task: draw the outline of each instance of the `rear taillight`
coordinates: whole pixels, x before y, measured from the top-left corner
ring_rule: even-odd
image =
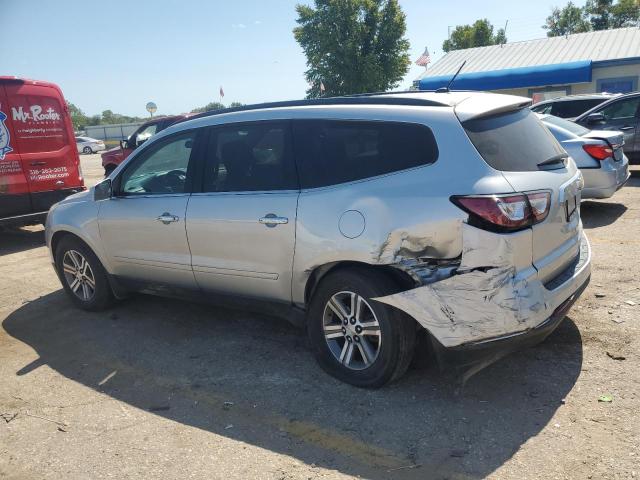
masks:
[[[613,156],[613,149],[609,145],[601,144],[589,144],[587,145],[583,145],[583,149],[593,158],[601,161]]]
[[[550,201],[550,191],[497,195],[457,196],[451,197],[452,202],[470,214],[470,223],[483,228],[498,231],[514,231],[529,227],[544,220],[549,213]]]

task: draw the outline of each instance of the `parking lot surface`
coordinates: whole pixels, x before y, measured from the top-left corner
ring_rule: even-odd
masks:
[[[49,262],[41,226],[0,232],[0,479],[195,478],[220,479],[411,478],[460,479],[483,478],[640,478],[640,285],[637,278],[640,261],[640,172],[636,170],[628,185],[609,200],[583,202],[581,215],[594,252],[592,282],[558,330],[541,345],[512,355],[476,374],[461,389],[453,378],[426,364],[416,364],[405,378],[381,390],[360,390],[328,377],[314,363],[303,333],[279,318],[168,299],[137,295],[104,312],[87,313],[74,308],[65,296]],[[94,183],[102,177],[99,155],[81,156],[87,183]]]

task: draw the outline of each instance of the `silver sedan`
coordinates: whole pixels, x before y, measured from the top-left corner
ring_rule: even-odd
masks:
[[[590,130],[571,121],[550,115],[539,115],[542,121],[573,159],[583,175],[585,185],[582,194],[582,199],[595,198],[609,198],[626,183],[630,175],[628,167],[628,159],[624,154],[622,148],[624,144],[623,133],[619,131],[606,131]]]
[[[79,153],[89,154],[94,153],[105,150],[105,146],[104,141],[88,137],[76,137],[76,141],[77,147]]]

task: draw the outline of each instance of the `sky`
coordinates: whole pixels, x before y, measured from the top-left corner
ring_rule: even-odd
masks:
[[[156,114],[178,114],[219,99],[219,87],[223,87],[225,105],[233,102],[252,103],[303,98],[308,86],[304,77],[306,66],[305,56],[293,37],[292,30],[296,25],[295,3],[311,3],[298,0],[205,0],[103,0],[99,2],[83,0],[0,0],[3,23],[3,38],[0,44],[0,74],[55,82],[62,88],[66,99],[74,103],[90,116],[108,109],[121,114],[146,116],[145,104],[151,100],[159,106]],[[496,28],[503,27],[508,20],[507,35],[509,42],[545,37],[545,31],[541,28],[553,5],[564,4],[564,0],[509,0],[399,0],[408,21],[406,36],[411,43],[410,55],[414,62],[427,46],[434,62],[443,55],[441,48],[450,28],[486,17]],[[407,89],[424,69],[413,64],[399,88]]]

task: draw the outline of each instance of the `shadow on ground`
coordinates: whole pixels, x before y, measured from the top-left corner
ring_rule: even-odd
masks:
[[[40,227],[27,227],[23,228],[13,227],[0,228],[0,256],[6,255],[19,252],[24,251],[43,246],[45,245],[44,229]]]
[[[619,217],[623,215],[627,211],[628,207],[623,204],[601,201],[584,200],[580,206],[580,215],[585,229],[603,227],[615,223]]]
[[[372,479],[401,478],[482,478],[500,466],[547,424],[573,386],[582,367],[582,339],[574,323],[569,318],[543,344],[508,357],[474,376],[460,393],[453,382],[433,368],[412,371],[398,383],[376,391],[356,389],[329,378],[319,370],[305,344],[303,334],[283,320],[172,300],[141,296],[130,299],[109,312],[87,313],[73,308],[60,290],[18,308],[2,324],[9,334],[35,348],[41,359],[22,367],[15,375],[26,375],[44,363],[66,377],[136,407],[154,412],[162,417],[300,459],[304,462]]]

